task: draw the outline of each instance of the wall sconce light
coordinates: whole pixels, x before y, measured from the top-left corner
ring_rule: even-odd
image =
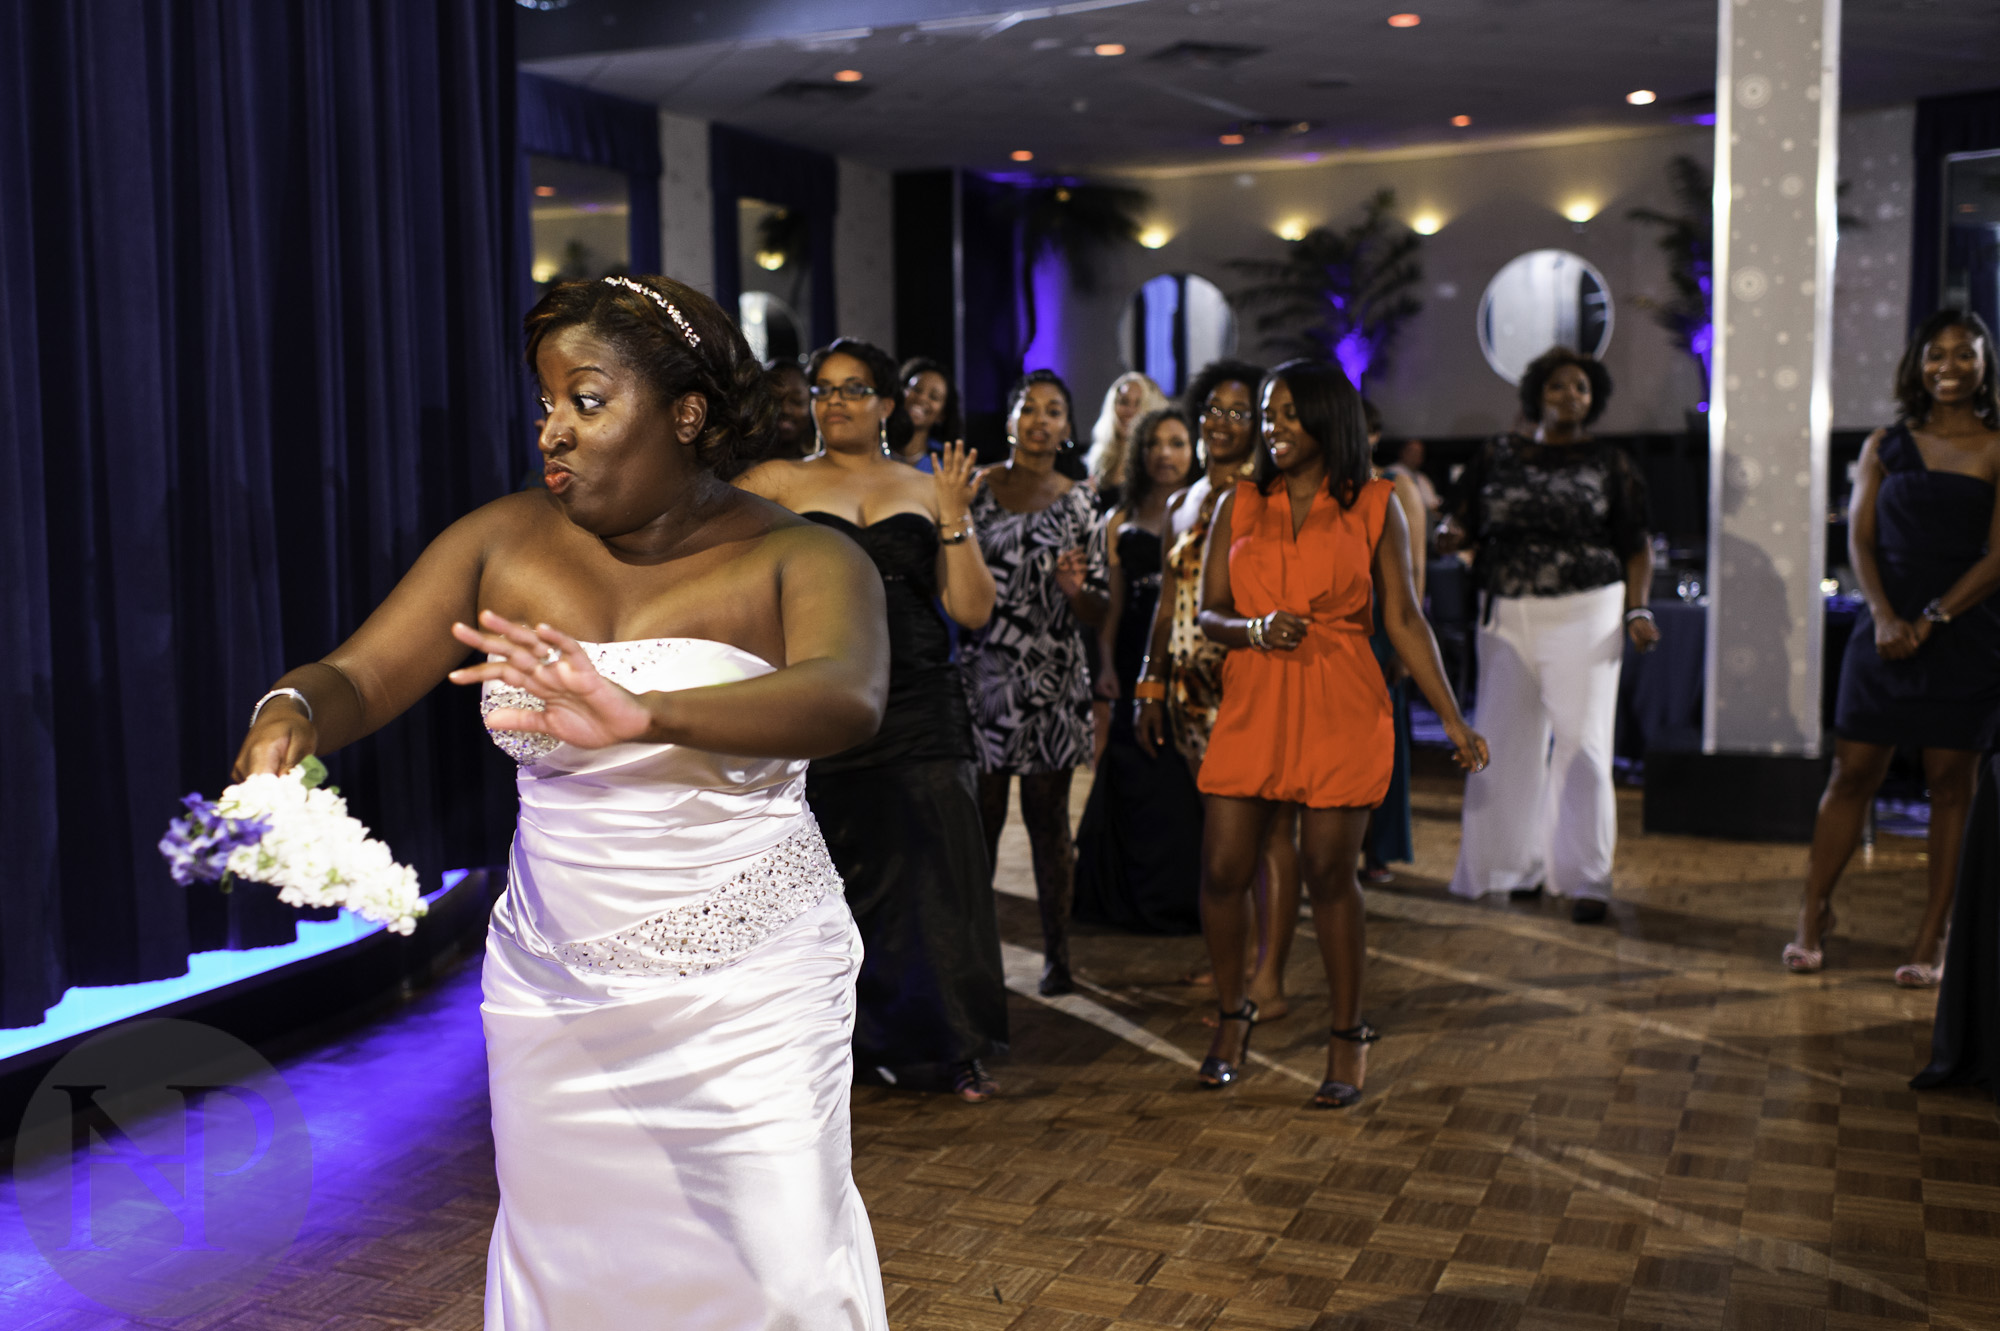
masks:
[[[1172,239],[1171,234],[1164,226],[1152,225],[1143,229],[1136,238],[1144,248],[1156,250],[1165,246]]]
[[[1409,224],[1411,229],[1419,235],[1428,236],[1434,235],[1444,226],[1444,219],[1435,212],[1426,211],[1413,217]]]
[[[1009,155],[1011,160],[1018,162],[1025,162],[1033,160],[1034,154],[1032,151],[1024,149],[1012,150]]]
[[[1299,217],[1290,217],[1280,221],[1274,230],[1279,237],[1290,242],[1302,241],[1310,229],[1306,220]]]
[[[786,257],[781,251],[767,250],[760,250],[755,255],[755,261],[759,267],[767,271],[777,271],[785,267]]]
[[[1565,203],[1560,210],[1562,215],[1578,227],[1587,223],[1600,211],[1601,205],[1593,200],[1578,198]]]
[[[531,270],[531,278],[535,283],[540,284],[546,283],[553,279],[560,271],[560,264],[552,258],[544,258],[536,261]]]

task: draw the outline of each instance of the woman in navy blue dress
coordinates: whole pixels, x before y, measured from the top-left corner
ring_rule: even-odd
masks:
[[[1830,895],[1858,840],[1863,819],[1898,745],[1921,748],[1930,797],[1929,900],[1908,961],[1894,975],[1904,987],[1933,987],[1978,760],[2000,733],[2000,601],[2000,514],[1994,499],[2000,476],[2000,412],[1992,335],[1975,313],[1944,310],[1927,319],[1904,355],[1896,381],[1902,419],[1868,438],[1861,455],[1850,515],[1850,556],[1867,604],[1843,660],[1835,720],[1837,741],[1832,776],[1820,803],[1796,939],[1784,949],[1783,962],[1795,973],[1815,973],[1823,964],[1823,939],[1834,923]]]

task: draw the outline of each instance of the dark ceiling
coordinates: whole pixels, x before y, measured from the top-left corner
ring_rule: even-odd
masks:
[[[711,0],[704,4],[649,4],[636,0],[572,0],[552,10],[529,9],[524,1],[516,22],[523,66],[562,79],[895,169],[952,165],[988,170],[1022,169],[1009,154],[1030,150],[1035,171],[1224,167],[1238,162],[1569,130],[1635,128],[1692,119],[1712,108],[1716,0],[1104,0],[1003,10],[991,0]],[[1853,109],[2000,85],[2000,0],[1846,0],[1842,40],[1843,106]],[[1416,11],[1422,23],[1397,29],[1386,20],[1400,9]],[[1641,87],[1658,93],[1653,105],[1629,106],[1625,94]],[[860,82],[837,82],[840,70],[860,70]],[[1123,55],[1094,54],[1106,44],[1123,45]]]

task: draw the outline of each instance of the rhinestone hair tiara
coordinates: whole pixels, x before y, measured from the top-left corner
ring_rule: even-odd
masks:
[[[643,284],[623,276],[607,276],[602,279],[605,283],[630,290],[646,297],[661,308],[680,331],[691,348],[698,348],[701,340],[676,306],[658,292]]]

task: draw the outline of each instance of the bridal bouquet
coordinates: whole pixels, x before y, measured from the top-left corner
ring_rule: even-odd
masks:
[[[386,844],[368,837],[368,828],[350,815],[337,789],[325,785],[326,767],[311,756],[285,775],[257,774],[227,788],[216,801],[192,793],[182,799],[187,815],[173,820],[159,847],[177,883],[221,882],[225,891],[235,877],[278,886],[280,900],[297,907],[338,906],[407,936],[425,910],[415,870],[395,862]]]

